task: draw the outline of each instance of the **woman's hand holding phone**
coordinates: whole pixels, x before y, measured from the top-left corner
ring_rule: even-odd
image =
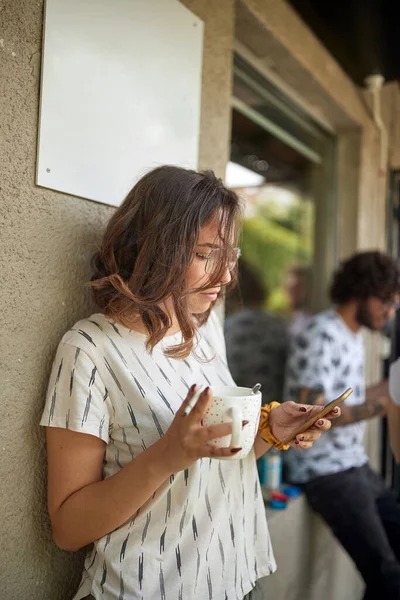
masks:
[[[321,436],[321,433],[328,431],[331,426],[330,420],[339,417],[341,413],[339,405],[354,391],[350,388],[338,398],[325,406],[318,406],[304,405],[293,402],[286,402],[271,411],[269,418],[269,422],[271,430],[275,437],[284,443],[299,449],[305,449],[310,448],[315,441]]]

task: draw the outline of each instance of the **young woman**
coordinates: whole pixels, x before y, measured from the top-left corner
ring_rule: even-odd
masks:
[[[234,384],[227,366],[221,326],[211,309],[233,278],[239,253],[235,246],[240,208],[237,196],[226,188],[211,172],[201,173],[164,165],[142,177],[113,216],[94,260],[93,293],[101,312],[78,322],[62,339],[54,362],[42,424],[47,426],[48,477],[48,503],[55,542],[63,549],[74,551],[90,543],[81,584],[74,598],[166,600],[241,599],[251,592],[257,579],[276,570],[254,458],[270,448],[261,438],[256,438],[255,449],[246,459],[229,461],[213,460],[235,454],[239,448],[220,449],[208,444],[211,439],[229,434],[231,425],[202,426],[202,417],[211,398],[213,385]],[[303,407],[289,402],[270,411],[268,423],[272,439],[282,439],[319,407]],[[295,447],[308,448],[331,423],[323,418],[318,424],[294,441]],[[185,415],[184,409],[197,386],[207,386],[191,414]]]

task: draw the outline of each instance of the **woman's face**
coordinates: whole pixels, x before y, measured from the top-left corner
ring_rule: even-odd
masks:
[[[189,289],[205,287],[210,279],[210,273],[206,273],[206,265],[209,272],[212,261],[206,258],[212,256],[212,251],[222,247],[223,242],[219,236],[219,221],[218,216],[215,216],[205,225],[201,228],[193,259],[188,269],[186,282]],[[227,267],[222,274],[221,279],[218,283],[213,282],[212,287],[199,292],[195,292],[189,296],[189,306],[191,314],[198,314],[207,311],[212,303],[217,299],[222,287],[227,285],[231,280],[231,275],[227,265]]]

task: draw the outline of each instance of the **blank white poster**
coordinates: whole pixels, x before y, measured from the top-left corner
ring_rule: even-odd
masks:
[[[171,164],[197,168],[199,135],[203,38],[203,22],[176,0],[46,0],[36,184],[49,188],[96,201],[117,206],[138,178],[150,169],[161,164]]]

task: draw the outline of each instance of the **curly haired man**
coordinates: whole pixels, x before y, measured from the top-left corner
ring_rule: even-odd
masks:
[[[382,479],[370,468],[363,444],[365,420],[386,414],[389,395],[387,381],[365,389],[364,374],[364,350],[362,334],[363,327],[373,331],[381,331],[389,319],[393,318],[400,289],[400,273],[396,262],[387,255],[375,251],[359,253],[342,263],[333,278],[330,293],[333,308],[312,318],[305,330],[293,340],[287,367],[285,399],[312,404],[325,404],[341,394],[348,386],[355,390],[342,406],[342,414],[332,425],[331,431],[310,449],[301,454],[288,452],[287,463],[290,478],[303,486],[304,492],[312,508],[321,515],[355,563],[366,584],[365,600],[392,600],[400,598],[400,507],[392,490],[388,489]]]

